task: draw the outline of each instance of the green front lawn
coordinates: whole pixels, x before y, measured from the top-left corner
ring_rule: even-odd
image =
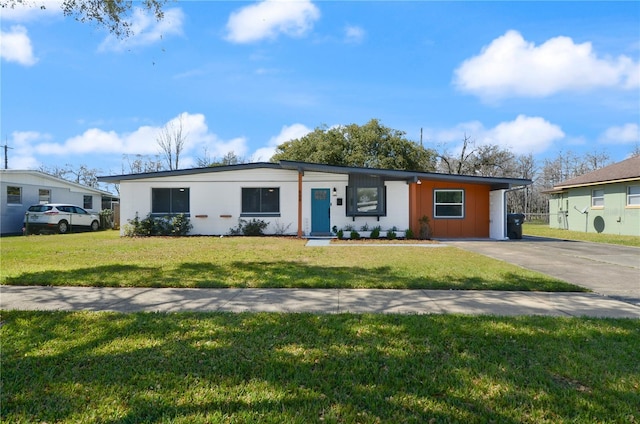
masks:
[[[531,317],[356,315],[268,314],[144,314],[33,312],[2,312],[0,330],[2,383],[0,420],[4,423],[71,423],[88,422],[111,423],[487,423],[547,423],[640,422],[640,326],[637,320],[626,320]]]
[[[115,230],[108,232],[3,238],[0,284],[24,285],[156,287],[245,287],[439,289],[572,291],[584,291],[584,289],[517,266],[452,247],[354,246],[305,247],[306,240],[276,237],[249,238],[245,237],[121,238]]]
[[[548,224],[526,223],[523,226],[523,234],[533,236],[546,237],[570,240],[585,241],[599,243],[616,244],[620,245],[640,247],[640,237],[635,236],[619,235],[596,233],[590,233],[550,228]]]

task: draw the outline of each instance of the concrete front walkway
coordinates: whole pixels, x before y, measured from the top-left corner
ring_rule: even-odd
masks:
[[[337,313],[462,314],[476,315],[485,314],[506,316],[525,315],[543,315],[573,317],[584,316],[640,319],[640,307],[593,293],[561,293],[482,291],[419,290],[341,289],[186,289],[164,288],[104,288],[13,286],[0,286],[0,310],[76,310],[130,312],[172,312],[185,311],[208,312],[292,312]]]

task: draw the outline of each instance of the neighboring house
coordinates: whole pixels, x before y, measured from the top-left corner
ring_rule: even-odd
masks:
[[[88,210],[98,212],[103,209],[110,208],[111,201],[117,199],[110,193],[67,181],[38,171],[28,170],[0,170],[0,211],[1,215],[0,226],[0,234],[4,235],[15,234],[21,234],[24,216],[29,206],[36,204],[49,203],[69,203],[83,207]]]
[[[578,231],[640,236],[640,155],[631,158],[583,175],[562,182],[554,186],[553,190],[547,191],[550,196],[549,204],[550,216],[550,227]]]
[[[331,235],[334,228],[342,229],[350,225],[359,231],[365,224],[372,228],[379,225],[384,232],[395,227],[400,233],[410,228],[417,234],[420,218],[425,215],[430,218],[433,237],[474,237],[504,239],[506,234],[506,191],[515,187],[531,184],[530,180],[507,178],[495,178],[338,166],[289,161],[274,163],[256,163],[137,174],[99,177],[100,182],[120,183],[120,228],[123,233],[126,224],[137,216],[141,219],[148,215],[163,216],[184,213],[189,216],[193,227],[191,234],[212,235],[228,234],[230,229],[236,227],[239,219],[259,219],[270,223],[265,232],[303,236]]]

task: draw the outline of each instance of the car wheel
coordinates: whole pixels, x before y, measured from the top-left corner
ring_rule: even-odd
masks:
[[[64,234],[68,232],[69,230],[69,226],[67,221],[65,220],[60,220],[58,224],[58,231],[60,234]]]
[[[90,229],[91,227],[91,231],[98,231],[99,227],[99,222],[94,220],[91,224]]]

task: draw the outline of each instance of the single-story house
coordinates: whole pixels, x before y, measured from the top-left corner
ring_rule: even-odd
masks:
[[[380,226],[385,231],[395,228],[400,233],[410,228],[417,234],[419,230],[419,218],[429,216],[433,238],[506,238],[506,191],[532,183],[525,179],[481,177],[395,170],[337,166],[291,161],[281,161],[277,163],[256,163],[99,177],[99,181],[120,184],[120,228],[123,233],[126,224],[137,216],[141,219],[150,214],[158,217],[183,213],[189,215],[193,228],[191,234],[208,235],[224,235],[237,225],[239,219],[259,219],[269,223],[265,233],[298,235],[297,237],[331,235],[334,230],[351,226],[357,230],[366,225],[370,228]]]
[[[597,170],[559,183],[546,193],[550,194],[549,204],[550,218],[550,227],[578,231],[640,236],[640,156],[636,156]]]
[[[111,209],[111,202],[118,199],[111,193],[61,179],[39,171],[31,170],[24,170],[2,169],[0,173],[0,188],[1,192],[0,205],[0,235],[18,234],[22,232],[24,215],[28,208],[34,204],[53,203],[67,203],[77,205],[91,211],[98,212],[103,209]]]

